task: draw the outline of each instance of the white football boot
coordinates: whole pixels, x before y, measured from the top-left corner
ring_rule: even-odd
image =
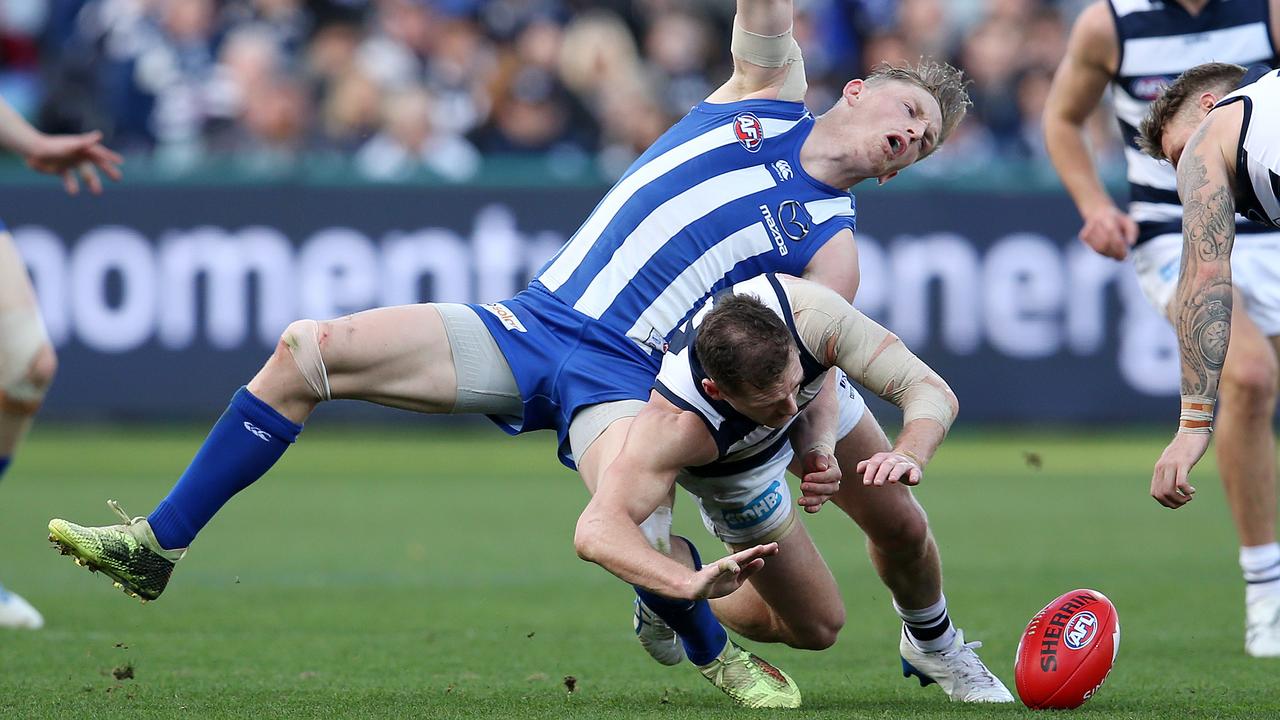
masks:
[[[20,596],[6,590],[0,585],[0,628],[40,629],[44,623],[43,617],[33,606]]]
[[[682,642],[672,628],[637,597],[634,602],[634,616],[633,625],[637,639],[651,657],[663,665],[672,666],[680,664],[686,658]]]
[[[983,644],[977,641],[965,643],[962,630],[957,629],[955,641],[949,649],[933,652],[925,652],[916,647],[907,634],[904,626],[900,641],[900,649],[904,677],[916,676],[923,687],[936,682],[951,700],[963,702],[1010,703],[1015,700],[1008,689],[983,663],[974,650]]]
[[[1280,657],[1280,595],[1267,595],[1246,604],[1246,625],[1245,648],[1247,654],[1254,657]]]

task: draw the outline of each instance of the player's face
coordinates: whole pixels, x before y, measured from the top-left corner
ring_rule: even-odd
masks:
[[[860,167],[860,176],[881,178],[882,183],[931,152],[937,144],[942,123],[940,107],[937,102],[926,90],[912,83],[897,81],[883,81],[871,84],[856,80],[846,85],[844,98],[858,110],[851,137],[853,158]]]
[[[1176,168],[1187,143],[1195,128],[1192,123],[1176,119],[1169,122],[1162,139],[1162,150],[1172,165]]]
[[[1215,94],[1206,92],[1202,94],[1196,107],[1185,109],[1175,114],[1166,125],[1162,140],[1162,150],[1175,169],[1186,146],[1192,136],[1219,99]]]
[[[755,422],[768,427],[776,428],[784,425],[799,412],[796,397],[803,378],[803,370],[800,363],[798,353],[792,352],[788,364],[777,384],[773,387],[766,389],[749,388],[739,392],[730,392],[721,387],[721,395],[733,408]]]
[[[1192,118],[1178,116],[1169,122],[1162,139],[1162,149],[1172,165],[1176,168],[1188,142],[1199,126],[1199,122],[1203,120],[1204,115],[1197,115]]]

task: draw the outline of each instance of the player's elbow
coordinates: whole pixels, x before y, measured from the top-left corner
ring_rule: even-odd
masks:
[[[601,548],[604,538],[602,531],[603,526],[594,507],[590,506],[579,516],[574,535],[574,547],[579,558],[589,562],[596,562],[600,556]]]
[[[1041,134],[1045,142],[1046,149],[1051,155],[1068,152],[1073,145],[1073,141],[1083,141],[1084,135],[1084,118],[1078,118],[1052,105],[1048,105],[1045,109],[1042,118]]]
[[[951,412],[951,417],[953,421],[958,416],[960,408],[958,398],[950,386],[939,378],[943,392],[944,400]]]

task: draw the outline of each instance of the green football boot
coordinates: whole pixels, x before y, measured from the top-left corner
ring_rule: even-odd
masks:
[[[750,708],[798,708],[801,704],[801,695],[798,687],[787,674],[756,655],[748,652],[730,641],[718,657],[710,663],[699,667],[699,671],[713,684],[740,705]]]
[[[122,518],[123,524],[100,527],[86,527],[56,518],[49,522],[49,539],[63,555],[71,555],[74,562],[93,571],[101,571],[115,581],[115,586],[143,602],[156,599],[165,588],[177,561],[183,557],[187,549],[169,550],[162,548],[156,539],[145,517],[130,518],[113,499],[107,505]]]

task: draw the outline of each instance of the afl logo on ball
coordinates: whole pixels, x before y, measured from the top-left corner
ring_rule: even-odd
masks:
[[[743,113],[734,118],[734,129],[737,140],[745,149],[751,152],[757,152],[763,144],[764,136],[763,123],[752,113]]]
[[[1096,633],[1098,622],[1096,616],[1091,612],[1086,611],[1075,615],[1068,623],[1063,633],[1064,643],[1070,650],[1078,650],[1088,645]]]

